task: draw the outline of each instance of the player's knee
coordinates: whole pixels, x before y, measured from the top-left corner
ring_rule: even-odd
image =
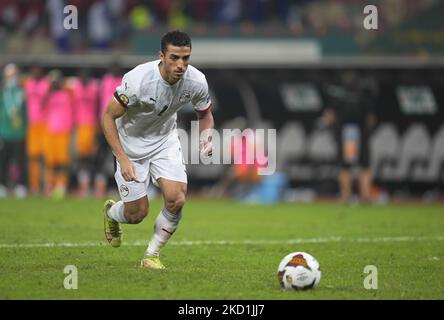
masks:
[[[185,203],[185,195],[183,194],[181,194],[172,199],[168,199],[166,202],[166,206],[168,211],[174,213],[176,213],[180,211],[184,205]]]
[[[142,222],[147,215],[149,213],[146,211],[139,211],[129,215],[129,217],[127,219],[130,224],[138,224]]]
[[[134,209],[126,215],[127,220],[129,224],[137,224],[141,223],[148,214],[148,206],[138,206],[138,207]]]

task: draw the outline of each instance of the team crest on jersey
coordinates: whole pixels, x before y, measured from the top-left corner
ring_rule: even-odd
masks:
[[[183,91],[179,98],[179,100],[181,103],[185,103],[190,101],[191,99],[191,92],[187,90]]]
[[[122,103],[124,103],[126,106],[129,102],[129,99],[126,95],[122,94],[120,94],[119,97]]]
[[[129,190],[127,186],[125,185],[121,185],[119,189],[122,196],[124,197],[128,196],[129,192]]]

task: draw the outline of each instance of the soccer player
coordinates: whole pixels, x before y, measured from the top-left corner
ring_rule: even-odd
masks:
[[[49,72],[48,77],[51,82],[51,88],[45,100],[45,116],[48,122],[45,147],[46,172],[45,191],[46,195],[51,195],[55,198],[59,199],[64,197],[67,191],[69,179],[69,167],[71,162],[70,155],[70,147],[71,133],[74,121],[74,105],[71,91],[66,87],[66,83],[63,75],[61,71],[57,69]]]
[[[48,78],[44,73],[42,68],[38,66],[34,66],[31,71],[31,75],[25,83],[25,88],[27,105],[28,123],[28,129],[26,141],[28,160],[28,166],[29,186],[31,194],[36,195],[40,193],[43,183],[42,174],[45,154],[44,149],[44,144],[47,127],[47,122],[44,111],[44,98],[47,94],[50,88],[50,82]]]
[[[90,179],[92,167],[92,163],[95,151],[95,141],[97,121],[98,97],[98,84],[96,80],[91,77],[87,69],[80,69],[79,76],[74,82],[72,88],[74,100],[76,103],[75,114],[76,136],[76,148],[79,165],[77,177],[78,181],[78,196],[83,197],[88,196],[90,192]]]
[[[331,106],[323,112],[323,123],[332,127],[338,143],[339,158],[341,167],[338,179],[341,197],[341,201],[348,203],[353,202],[353,178],[352,171],[353,167],[359,167],[359,186],[360,200],[366,203],[371,203],[372,174],[370,170],[370,152],[369,139],[376,124],[376,116],[373,109],[377,89],[371,81],[361,76],[356,71],[347,71],[342,74],[339,85],[333,86],[330,85],[327,94],[330,96]]]
[[[94,196],[97,198],[102,198],[106,195],[109,173],[106,165],[104,165],[109,157],[111,152],[108,146],[108,144],[103,134],[102,130],[98,130],[96,138],[97,150],[95,154],[93,163],[94,179]],[[107,106],[110,98],[114,94],[116,87],[120,85],[122,78],[120,68],[117,62],[114,62],[110,67],[108,72],[101,78],[99,93],[100,91],[99,108],[99,118],[100,120]]]
[[[124,75],[121,85],[117,87],[113,98],[109,103],[102,117],[102,125],[105,136],[116,158],[116,168],[115,177],[121,200],[117,202],[106,200],[104,207],[104,225],[106,238],[113,247],[120,247],[122,234],[120,223],[133,224],[139,223],[147,216],[149,205],[147,191],[150,180],[160,188],[164,201],[164,206],[155,220],[154,232],[141,262],[142,267],[154,269],[165,269],[159,258],[159,251],[165,245],[177,228],[181,218],[187,189],[187,176],[176,126],[177,110],[191,101],[199,119],[199,131],[209,132],[214,126],[207,81],[203,73],[189,64],[191,52],[191,39],[187,34],[177,30],[166,33],[161,40],[160,59],[139,65]],[[212,156],[211,134],[201,134],[199,145],[200,153],[206,156]]]
[[[0,198],[7,196],[8,178],[14,181],[14,192],[17,197],[22,198],[26,196],[25,177],[25,140],[27,128],[27,123],[25,97],[24,91],[20,83],[20,72],[18,68],[15,64],[10,63],[5,66],[3,72],[4,78],[4,82],[0,88]],[[15,171],[10,169],[15,168]]]

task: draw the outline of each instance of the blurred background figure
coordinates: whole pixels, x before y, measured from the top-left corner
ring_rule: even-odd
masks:
[[[100,119],[107,106],[115,91],[117,86],[121,84],[122,73],[121,69],[116,61],[109,67],[109,68],[102,78],[100,85],[99,107],[97,121],[98,131],[97,129],[96,142],[97,146],[93,162],[94,182],[94,196],[97,198],[101,198],[106,195],[109,177],[114,173],[110,173],[107,167],[107,160],[113,156],[101,129]]]
[[[47,8],[49,23],[49,28],[50,34],[58,50],[65,53],[70,51],[69,34],[69,30],[64,27],[64,11],[65,1],[61,0],[47,0]]]
[[[257,173],[260,167],[266,167],[267,159],[258,158],[256,154],[256,143],[254,130],[247,126],[247,120],[243,117],[237,117],[230,122],[229,126],[235,129],[240,129],[239,134],[235,135],[229,142],[229,146],[231,157],[231,165],[223,175],[219,182],[211,192],[216,196],[234,197],[240,200],[245,199],[255,186],[259,185],[263,177]]]
[[[261,182],[262,178],[258,173],[258,168],[260,167],[258,159],[256,157],[256,145],[254,131],[250,128],[246,128],[241,136],[236,136],[231,147],[232,161],[231,173],[228,175],[232,177],[230,181],[232,185],[226,186],[231,189],[229,195],[242,199],[251,191],[253,187]]]
[[[20,76],[18,67],[14,64],[8,64],[4,67],[3,74],[3,82],[1,86],[0,99],[0,197],[5,197],[8,193],[8,188],[13,188],[15,196],[21,198],[26,196],[27,190],[25,186],[26,180],[25,149],[25,141],[27,126],[25,98],[24,92],[20,82]]]
[[[78,166],[77,171],[78,195],[84,197],[90,195],[90,188],[92,165],[93,160],[96,150],[95,141],[97,129],[98,115],[98,85],[97,80],[92,78],[88,69],[79,69],[78,78],[74,80],[72,87],[73,95],[73,100],[75,103],[75,148]]]
[[[113,34],[113,24],[111,20],[111,14],[110,9],[108,6],[107,1],[103,0],[94,1],[88,13],[88,37],[92,48],[99,50],[105,50],[110,48],[112,38]]]
[[[369,138],[373,129],[376,125],[376,117],[374,111],[374,92],[367,87],[363,75],[359,75],[356,71],[347,71],[343,73],[338,84],[329,84],[326,89],[327,93],[331,98],[331,102],[323,114],[323,121],[325,125],[333,128],[336,140],[338,144],[338,152],[340,164],[340,170],[338,179],[341,201],[348,202],[353,201],[353,170],[356,166],[359,171],[358,175],[359,189],[359,196],[361,201],[368,202],[372,200],[370,196],[372,181],[372,174],[370,170],[370,157]]]
[[[70,146],[71,132],[74,120],[72,93],[65,86],[64,76],[60,70],[56,69],[50,71],[48,75],[51,84],[49,92],[45,100],[45,113],[48,123],[48,128],[45,151],[46,169],[45,192],[48,196],[52,195],[56,199],[64,197],[67,191],[69,174],[69,168],[71,160],[70,153]]]
[[[44,98],[47,94],[50,87],[50,83],[42,68],[36,65],[31,68],[31,74],[25,83],[25,88],[27,107],[28,131],[27,130],[26,146],[28,162],[28,180],[30,193],[33,195],[37,195],[41,192],[43,185],[44,153],[44,144],[47,127],[47,120],[44,113]]]

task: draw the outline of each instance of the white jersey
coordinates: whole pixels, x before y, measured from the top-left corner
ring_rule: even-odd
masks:
[[[196,111],[204,111],[211,106],[211,102],[208,90],[208,85],[204,74],[190,64],[182,78],[172,86],[162,78],[159,68],[160,60],[150,62],[139,65],[124,75],[121,85],[117,87],[114,95],[115,99],[127,109],[125,114],[116,120],[120,141],[125,152],[132,161],[148,157],[152,151],[161,146],[171,134],[177,134],[176,126],[177,112],[181,107],[191,102]]]

